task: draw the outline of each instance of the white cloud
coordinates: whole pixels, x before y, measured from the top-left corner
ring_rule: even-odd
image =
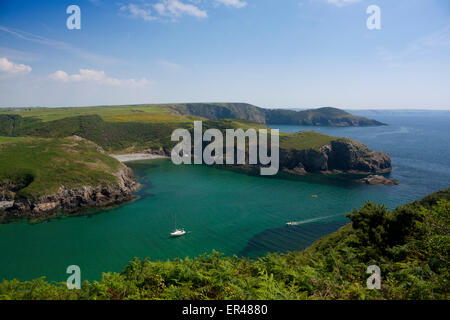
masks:
[[[136,18],[140,18],[146,21],[149,21],[157,19],[156,17],[152,15],[152,11],[147,6],[144,8],[139,6],[135,4],[127,4],[129,5],[124,5],[120,7],[120,10],[129,14],[131,17]]]
[[[168,16],[173,18],[175,17],[179,17],[183,15],[188,15],[193,16],[199,18],[205,18],[208,16],[206,11],[200,9],[195,5],[183,3],[182,1],[176,0],[162,0],[162,1],[154,5],[155,10],[162,16]]]
[[[84,59],[91,61],[95,61],[103,63],[117,63],[119,60],[111,58],[100,56],[81,49],[68,43],[56,40],[50,39],[34,34],[16,29],[8,28],[0,25],[0,30],[16,37],[23,40],[32,42],[51,47],[56,49],[65,51],[78,56]]]
[[[178,70],[182,68],[179,64],[170,61],[164,60],[160,60],[156,62],[159,64],[159,65],[171,70]]]
[[[70,75],[64,71],[59,70],[49,76],[52,80],[60,82],[86,82],[97,83],[107,85],[125,87],[134,87],[143,86],[149,84],[148,80],[144,78],[140,80],[132,79],[120,79],[109,77],[106,75],[104,71],[100,71],[89,69],[80,69],[79,73]]]
[[[362,0],[326,0],[327,2],[327,3],[335,5],[339,7],[345,6],[346,5],[360,2]]]
[[[227,6],[238,8],[242,8],[246,6],[247,4],[247,2],[239,0],[216,0],[216,2],[223,4]]]
[[[120,11],[127,13],[130,17],[144,19],[142,20],[148,21],[169,19],[174,20],[184,15],[193,16],[199,18],[207,18],[208,16],[207,12],[192,4],[188,4],[178,0],[159,0],[158,2],[152,5],[147,3],[141,4],[133,4],[123,5],[120,7]]]
[[[5,74],[10,76],[21,75],[30,73],[32,69],[30,66],[22,64],[17,64],[10,61],[6,58],[2,57],[4,58],[0,58],[0,74],[5,75]]]

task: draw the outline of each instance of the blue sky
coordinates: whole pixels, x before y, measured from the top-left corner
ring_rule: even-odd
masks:
[[[0,106],[80,106],[89,105],[184,102],[246,102],[265,107],[309,107],[332,106],[350,109],[377,108],[412,108],[449,109],[450,102],[450,0],[244,0],[88,0],[84,1],[44,0],[37,1],[1,0],[0,5]],[[81,8],[81,30],[68,30],[66,8],[74,3]],[[366,8],[375,4],[381,8],[381,30],[368,30]]]

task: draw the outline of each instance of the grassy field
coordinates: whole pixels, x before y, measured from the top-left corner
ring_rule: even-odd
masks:
[[[60,119],[43,121],[34,117],[22,117],[22,115],[0,114],[0,135],[9,136],[28,136],[52,138],[59,138],[77,135],[96,143],[109,152],[128,153],[141,151],[148,148],[170,150],[175,144],[170,138],[173,131],[179,128],[183,128],[193,131],[193,119],[185,117],[176,121],[166,121],[163,114],[162,118],[153,117],[152,121],[144,120],[147,113],[136,115],[123,115],[112,121],[104,121],[105,115],[72,115],[73,110],[69,110],[68,116]],[[299,133],[280,133],[280,147],[286,149],[293,149],[300,150],[312,148],[316,149],[336,138],[312,131],[306,131]],[[219,120],[203,120],[203,129],[214,128],[224,131],[226,129],[269,129],[265,125],[246,120],[234,119],[223,119]]]
[[[298,133],[288,134],[284,134],[280,135],[280,148],[287,150],[300,150],[311,149],[318,150],[322,146],[338,138],[332,136],[323,134],[313,131],[303,131]]]
[[[144,123],[161,122],[183,122],[190,121],[194,119],[202,119],[204,118],[179,115],[168,107],[168,105],[142,105],[130,106],[125,105],[121,106],[106,106],[84,107],[50,108],[32,108],[14,109],[8,108],[0,109],[0,114],[15,114],[26,118],[31,117],[39,119],[43,121],[50,121],[59,120],[65,118],[82,116],[99,115],[104,121],[115,122],[140,122]]]
[[[25,137],[10,137],[0,136],[0,144],[2,144],[14,142],[19,142],[29,140],[29,138]]]
[[[42,196],[56,193],[61,186],[70,187],[79,187],[87,185],[108,185],[118,182],[114,175],[119,169],[121,165],[118,161],[98,151],[95,144],[89,141],[76,139],[71,137],[51,139],[37,138],[23,138],[0,137],[0,182],[5,185],[9,184],[13,185],[16,196],[34,199]]]

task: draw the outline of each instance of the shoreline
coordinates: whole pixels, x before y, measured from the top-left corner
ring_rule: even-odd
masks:
[[[159,155],[159,154],[139,153],[134,153],[132,154],[124,154],[120,155],[110,154],[108,155],[112,157],[123,163],[124,162],[139,161],[144,160],[165,159],[170,158],[167,156]]]

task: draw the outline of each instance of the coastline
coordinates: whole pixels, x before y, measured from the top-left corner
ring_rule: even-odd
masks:
[[[161,159],[165,158],[169,158],[169,157],[157,154],[143,153],[134,153],[132,154],[124,154],[120,155],[110,154],[108,155],[112,157],[123,163],[126,162],[136,161],[147,160]]]

